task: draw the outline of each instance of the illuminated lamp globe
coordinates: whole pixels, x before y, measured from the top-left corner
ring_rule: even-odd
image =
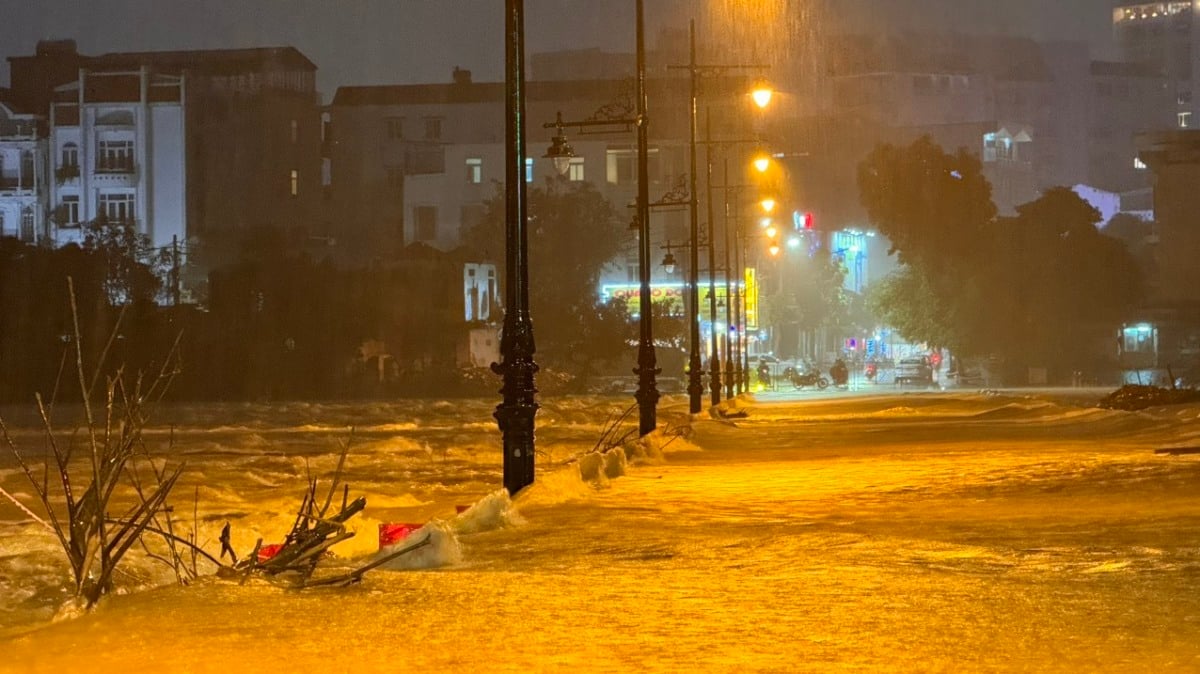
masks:
[[[750,94],[755,104],[761,109],[766,108],[772,99],[773,93],[772,89],[764,82],[759,82]]]
[[[667,274],[673,274],[676,267],[676,260],[672,253],[668,252],[664,257],[661,264]]]

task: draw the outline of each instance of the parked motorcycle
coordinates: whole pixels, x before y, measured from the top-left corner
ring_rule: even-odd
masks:
[[[784,370],[783,375],[792,383],[795,388],[800,389],[807,386],[813,386],[822,391],[829,386],[829,380],[824,376],[815,370],[803,373],[798,372],[794,367],[789,367]]]

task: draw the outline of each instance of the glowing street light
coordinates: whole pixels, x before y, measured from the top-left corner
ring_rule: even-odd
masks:
[[[764,173],[770,168],[770,157],[764,154],[759,154],[753,161],[753,167],[760,173]]]
[[[751,96],[755,104],[761,109],[766,108],[769,104],[773,95],[773,91],[767,83],[760,81],[755,86],[751,93]]]
[[[763,212],[769,214],[773,212],[776,206],[776,201],[770,197],[766,197],[761,200],[760,204],[762,208]]]

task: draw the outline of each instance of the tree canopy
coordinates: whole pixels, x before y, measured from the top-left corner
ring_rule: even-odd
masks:
[[[1098,327],[1107,328],[1141,297],[1141,273],[1124,244],[1098,231],[1099,212],[1068,188],[1051,188],[1035,201],[1019,206],[1014,217],[997,217],[990,186],[977,159],[963,150],[951,156],[925,137],[906,147],[880,145],[859,167],[860,198],[880,232],[889,238],[903,267],[872,290],[869,301],[874,312],[908,339],[954,350],[964,355],[998,355],[1014,363],[1063,363],[1085,357],[1080,347]]]
[[[591,369],[593,361],[617,358],[628,349],[633,335],[629,318],[623,304],[604,305],[597,294],[596,290],[603,267],[627,247],[631,234],[612,205],[589,183],[550,178],[543,186],[529,189],[529,272],[531,313],[534,322],[539,361],[548,366],[584,373]],[[505,203],[500,190],[488,203],[485,217],[465,234],[466,243],[477,252],[498,262],[504,261]]]

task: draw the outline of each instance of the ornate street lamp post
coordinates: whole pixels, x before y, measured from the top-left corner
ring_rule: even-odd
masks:
[[[649,215],[648,128],[643,0],[636,0],[636,108],[634,118],[620,117],[606,117],[577,121],[563,121],[560,113],[555,123],[542,126],[556,129],[551,146],[544,156],[553,159],[560,173],[564,172],[574,152],[563,133],[563,127],[599,127],[617,125],[636,126],[637,168],[637,193],[635,217],[638,230],[639,306],[639,336],[637,366],[633,372],[638,375],[638,388],[635,395],[639,408],[639,436],[649,434],[656,429],[656,406],[660,396],[656,384],[656,375],[662,371],[657,366],[653,335]]]
[[[689,205],[690,265],[686,284],[690,347],[689,358],[689,411],[694,414],[701,411],[703,389],[700,347],[698,283],[699,251],[698,195],[697,190],[697,141],[698,123],[697,116],[698,80],[701,73],[714,74],[737,69],[763,69],[768,66],[743,64],[735,65],[698,65],[696,58],[695,21],[689,23],[689,64],[669,67],[689,70],[689,116],[690,126],[689,149]],[[720,403],[721,390],[718,348],[719,336],[712,330],[713,343],[710,364],[712,368],[711,392],[713,405]],[[714,238],[710,195],[709,222],[710,314],[715,325],[716,318],[715,281],[712,277],[715,267]],[[757,106],[765,107],[771,99],[771,90],[759,82],[752,95]],[[708,161],[709,187],[711,191],[711,161]]]
[[[656,387],[656,376],[661,370],[657,367],[652,328],[652,314],[648,174],[648,130],[643,0],[636,0],[636,50],[637,84],[636,89],[638,190],[636,216],[638,221],[639,243],[639,279],[640,283],[639,304],[639,333],[638,366],[634,371],[640,378],[635,398],[639,405],[639,435],[646,435],[656,429],[656,405],[660,395]]]
[[[687,283],[690,351],[689,356],[689,411],[693,414],[701,412],[703,389],[700,350],[698,284],[699,253],[697,181],[697,81],[700,73],[696,62],[695,21],[691,20],[689,26],[689,61],[690,91],[689,110],[690,131],[689,154],[689,233],[690,237],[688,278]]]
[[[525,172],[524,29],[523,0],[506,0],[505,38],[506,156],[506,246],[505,313],[501,343],[501,363],[492,364],[493,371],[503,376],[502,401],[494,413],[503,437],[503,484],[511,496],[534,482],[534,418],[538,408],[534,378],[538,367],[534,361],[535,343],[529,307],[528,250],[528,221]]]

